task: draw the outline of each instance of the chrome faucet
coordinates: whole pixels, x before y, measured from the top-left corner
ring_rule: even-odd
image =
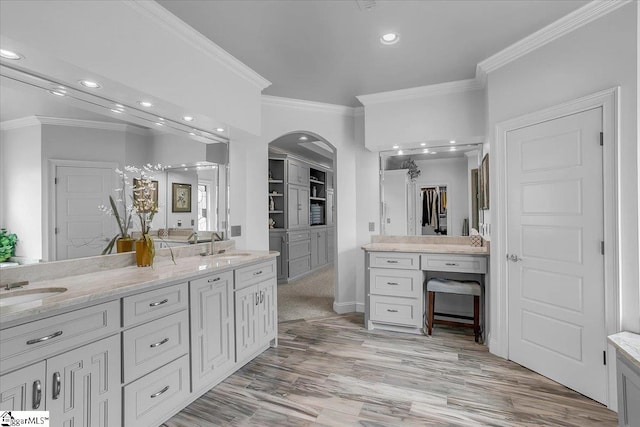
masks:
[[[12,283],[6,285],[4,289],[7,290],[15,289],[16,288],[20,288],[29,284],[29,281],[22,281],[18,282]]]

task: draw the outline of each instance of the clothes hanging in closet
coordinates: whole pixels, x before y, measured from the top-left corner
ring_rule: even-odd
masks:
[[[423,227],[427,225],[431,226],[438,230],[439,226],[439,200],[438,193],[433,189],[423,189],[422,194],[422,220],[421,222]]]

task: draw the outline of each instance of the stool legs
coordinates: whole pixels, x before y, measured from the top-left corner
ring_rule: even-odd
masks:
[[[479,321],[479,315],[480,297],[478,296],[474,296],[474,330],[475,342],[478,343],[479,341],[480,330]]]
[[[428,328],[428,335],[432,335],[432,331],[434,320],[435,297],[435,292],[429,291],[428,294]]]

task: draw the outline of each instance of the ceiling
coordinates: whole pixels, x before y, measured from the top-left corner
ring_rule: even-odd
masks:
[[[376,0],[308,0],[302,1],[280,0],[156,0],[161,5],[267,79],[273,83],[263,93],[271,95],[350,106],[359,106],[355,96],[474,78],[477,63],[588,3],[583,0],[421,0]],[[390,31],[400,33],[400,42],[390,46],[381,45],[379,35]],[[376,4],[370,11],[361,6],[366,3]]]
[[[269,144],[270,148],[274,148],[281,152],[296,155],[331,169],[334,167],[334,151],[332,147],[320,138],[314,135],[301,132],[284,135],[276,139]]]

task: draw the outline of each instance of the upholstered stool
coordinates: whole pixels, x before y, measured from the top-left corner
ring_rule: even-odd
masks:
[[[428,334],[431,335],[434,323],[447,324],[447,325],[474,328],[475,343],[479,341],[480,331],[479,317],[480,305],[480,298],[482,291],[480,283],[476,281],[461,281],[439,278],[433,278],[428,280],[427,284],[428,302],[427,312],[428,330]],[[474,295],[474,317],[456,315],[443,313],[437,313],[434,311],[435,303],[435,292],[454,294],[469,295]],[[438,320],[434,320],[434,315],[444,316],[461,319],[473,320],[473,324],[452,321]]]

